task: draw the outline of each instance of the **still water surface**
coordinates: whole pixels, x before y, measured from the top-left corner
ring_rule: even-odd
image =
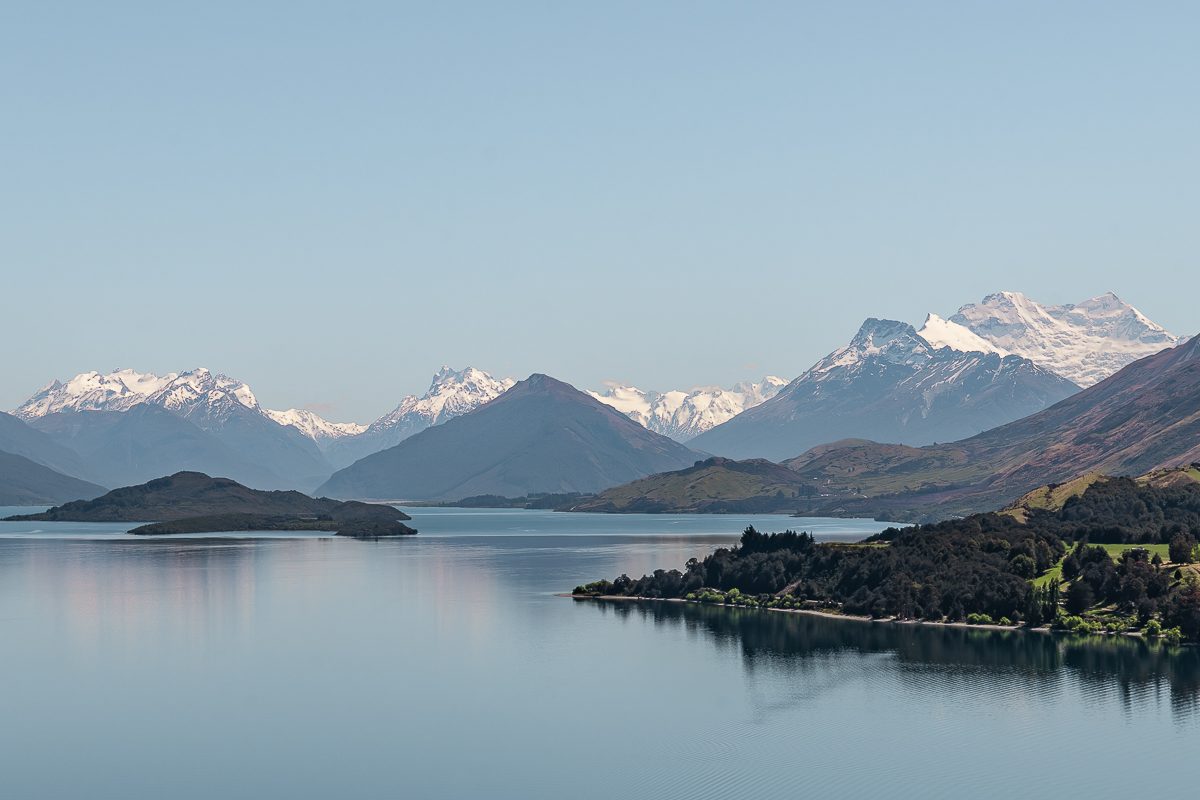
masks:
[[[1170,653],[1133,642],[1099,643],[1045,636],[844,622],[798,615],[665,604],[575,602],[554,595],[589,579],[673,567],[731,541],[748,521],[767,531],[802,521],[767,517],[565,515],[546,512],[413,510],[419,537],[366,543],[317,535],[144,540],[122,534],[130,526],[0,522],[0,795],[15,798],[610,798],[1125,797],[1151,790],[1165,795],[1191,793],[1200,777],[1200,655],[1192,648]],[[882,526],[866,521],[808,520],[799,525],[823,538],[859,539]]]

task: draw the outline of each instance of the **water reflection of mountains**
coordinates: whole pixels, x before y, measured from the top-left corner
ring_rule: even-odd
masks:
[[[1172,708],[1178,713],[1200,713],[1200,647],[1167,648],[1130,637],[1088,637],[922,625],[903,625],[846,621],[810,615],[665,602],[598,601],[603,612],[622,616],[637,615],[658,625],[682,625],[690,633],[708,636],[719,646],[739,646],[748,671],[764,665],[777,670],[783,665],[802,674],[817,657],[846,652],[893,655],[902,666],[958,668],[958,672],[982,669],[1018,675],[1031,684],[1051,682],[1066,672],[1073,673],[1087,688],[1114,687],[1127,705],[1162,688],[1169,689]]]

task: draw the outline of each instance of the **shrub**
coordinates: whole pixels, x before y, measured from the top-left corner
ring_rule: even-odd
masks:
[[[1102,631],[1103,627],[1099,622],[1085,619],[1079,616],[1073,615],[1062,615],[1056,620],[1055,627],[1064,630],[1074,633],[1083,634],[1096,634]]]

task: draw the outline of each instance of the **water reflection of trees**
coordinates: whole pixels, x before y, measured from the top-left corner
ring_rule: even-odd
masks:
[[[1128,637],[1082,637],[923,625],[902,625],[838,620],[808,615],[668,602],[604,601],[605,610],[624,616],[635,615],[659,625],[682,625],[690,633],[705,636],[721,646],[739,648],[749,671],[765,664],[776,670],[784,660],[796,671],[819,668],[820,657],[847,651],[891,655],[904,666],[985,669],[1023,676],[1030,688],[1056,692],[1057,678],[1066,673],[1074,674],[1087,691],[1115,690],[1126,708],[1164,688],[1169,689],[1171,706],[1178,715],[1200,713],[1200,647],[1169,648]]]

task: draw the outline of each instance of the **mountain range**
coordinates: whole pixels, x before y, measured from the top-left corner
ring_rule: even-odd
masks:
[[[225,476],[259,488],[313,488],[323,483],[352,494],[382,491],[419,499],[456,499],[465,495],[590,491],[666,468],[686,467],[704,457],[763,458],[811,471],[805,481],[831,480],[824,466],[849,457],[848,475],[860,476],[858,459],[904,460],[919,450],[911,463],[949,458],[929,444],[964,440],[1048,409],[1085,386],[1093,387],[1130,362],[1181,341],[1111,293],[1070,305],[1045,306],[1015,292],[1000,292],[947,317],[929,314],[920,330],[904,322],[869,318],[847,345],[834,351],[787,384],[775,376],[734,386],[658,392],[615,383],[584,394],[543,375],[518,384],[473,368],[439,370],[424,396],[409,396],[371,425],[328,421],[309,409],[264,409],[246,383],[203,368],[161,375],[122,369],[106,374],[91,372],[48,384],[10,415],[0,415],[0,452],[9,455],[0,477],[14,487],[11,495],[53,501],[67,478],[82,481],[71,491],[88,492],[192,469]],[[437,433],[406,447],[410,440],[462,418],[475,439],[458,441],[459,452],[444,448],[450,434]],[[557,399],[537,414],[512,410],[533,408],[534,384]],[[393,464],[402,480],[377,476],[378,464]],[[894,475],[881,483],[900,493],[912,488]],[[629,422],[612,439],[611,413]],[[48,491],[40,496],[29,480],[40,474]],[[417,479],[414,453],[420,453],[426,478]],[[538,457],[521,457],[518,446],[534,448]],[[793,491],[803,497],[810,485],[803,480]],[[547,433],[548,420],[557,420],[564,428]],[[23,468],[26,461],[52,473]],[[478,476],[461,472],[474,463]],[[597,408],[608,409],[600,425]]]
[[[699,455],[678,442],[651,431],[573,386],[537,373],[476,410],[427,429],[386,450],[371,455],[334,474],[317,492],[343,498],[450,500],[488,494],[512,497],[543,493],[592,492],[659,471],[676,469],[696,461]]]
[[[280,425],[263,410],[247,384],[203,368],[160,376],[123,369],[108,374],[84,373],[66,382],[53,381],[16,410],[13,414],[81,457],[87,465],[86,477],[106,485],[125,485],[188,469],[205,470],[264,488],[312,488],[329,474],[330,468],[315,442],[292,427]]]
[[[127,485],[190,469],[229,477],[263,489],[313,488],[337,469],[367,454],[392,446],[411,434],[480,406],[512,385],[512,380],[497,380],[472,367],[458,372],[443,367],[425,397],[406,397],[395,410],[369,426],[328,421],[311,411],[299,409],[280,411],[263,408],[247,383],[202,368],[163,376],[123,369],[106,374],[91,372],[48,384],[6,418],[21,423],[25,438],[41,436],[38,455],[12,444],[8,450],[54,469],[106,485]],[[0,449],[5,449],[5,428],[0,419]]]
[[[334,472],[368,455],[393,447],[414,434],[470,412],[504,393],[516,383],[472,367],[459,370],[441,367],[424,396],[408,395],[391,411],[369,425],[332,422],[307,409],[272,410],[262,407],[247,383],[203,368],[163,375],[119,369],[109,373],[89,372],[48,384],[6,418],[20,428],[26,444],[7,443],[0,419],[0,449],[27,457],[54,470],[108,486],[136,484],[164,474],[192,470],[229,477],[260,488],[313,488]],[[684,392],[654,393],[610,388],[608,401],[649,427],[686,439],[771,396],[784,381],[769,378],[728,388],[702,388]],[[634,409],[620,402],[635,395]]]
[[[650,476],[624,486],[614,487],[577,505],[577,510],[623,511],[638,510],[792,510],[803,514],[868,516],[904,521],[946,518],[1004,506],[1044,484],[1059,484],[1088,473],[1127,476],[1144,475],[1200,462],[1200,336],[1178,346],[1135,361],[1108,378],[1040,412],[959,441],[920,447],[853,439],[821,445],[768,469],[765,462],[712,460],[696,468]],[[697,482],[703,481],[704,495],[697,494]]]

